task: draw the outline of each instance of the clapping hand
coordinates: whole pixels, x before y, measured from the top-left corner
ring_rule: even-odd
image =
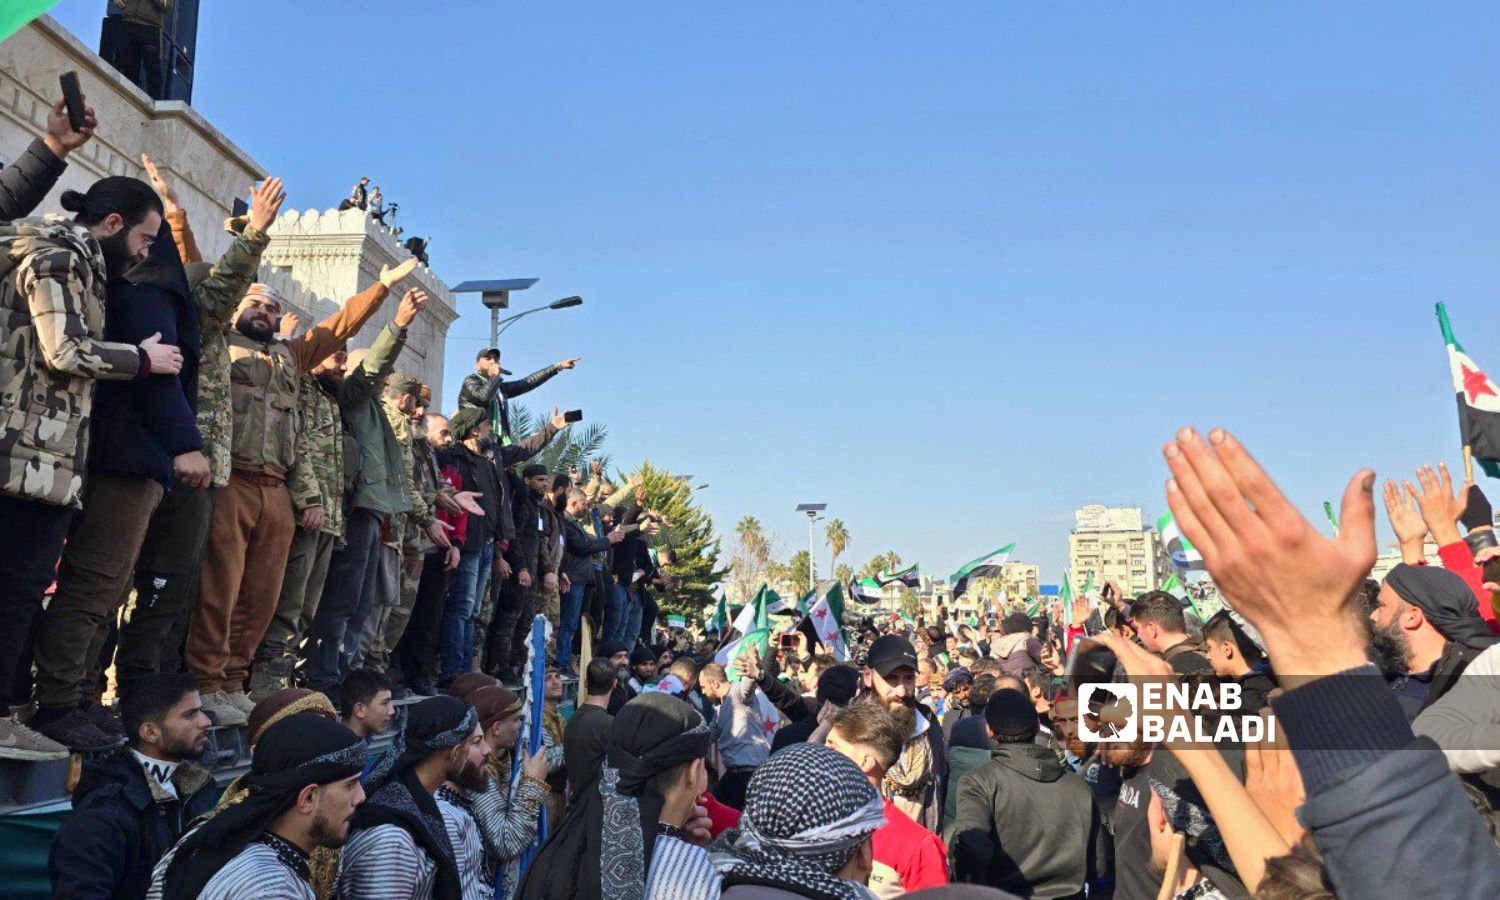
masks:
[[[409,257],[394,267],[383,266],[379,278],[380,282],[388,289],[393,289],[395,285],[414,271],[418,263],[416,257]]]

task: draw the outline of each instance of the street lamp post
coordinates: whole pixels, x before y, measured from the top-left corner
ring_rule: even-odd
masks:
[[[798,505],[795,511],[804,513],[808,516],[809,528],[809,544],[808,548],[809,556],[809,591],[814,591],[816,587],[816,571],[814,559],[814,526],[818,518],[818,513],[825,511],[827,507],[827,503],[804,503]]]
[[[578,296],[569,296],[545,305],[517,313],[502,320],[499,311],[509,308],[510,292],[530,289],[539,279],[534,278],[474,280],[464,282],[453,288],[453,293],[480,293],[482,304],[490,310],[490,348],[498,348],[499,335],[521,318],[544,310],[569,308],[581,305],[584,301]],[[499,429],[498,412],[492,426]]]

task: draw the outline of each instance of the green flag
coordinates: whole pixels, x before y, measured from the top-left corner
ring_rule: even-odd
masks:
[[[728,626],[730,620],[728,610],[726,594],[721,591],[714,614],[705,625],[706,630],[721,632]]]
[[[1073,614],[1073,594],[1071,586],[1071,574],[1066,572],[1062,584],[1060,594],[1060,600],[1064,625],[1075,625]]]
[[[33,20],[45,13],[56,4],[57,0],[6,0],[0,7],[0,41],[10,37]]]
[[[1162,585],[1160,589],[1166,592],[1171,593],[1180,586],[1180,580],[1174,572]]]

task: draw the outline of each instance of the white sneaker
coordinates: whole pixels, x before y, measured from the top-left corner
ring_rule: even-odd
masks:
[[[67,759],[70,753],[66,747],[48,738],[23,724],[13,716],[0,717],[0,758],[35,761]]]
[[[247,715],[238,708],[223,690],[201,695],[202,710],[211,716],[216,726],[243,726],[247,724]]]
[[[253,711],[255,704],[243,690],[226,694],[229,702],[247,716]]]

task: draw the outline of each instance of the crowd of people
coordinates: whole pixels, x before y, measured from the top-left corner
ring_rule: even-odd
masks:
[[[532,461],[572,420],[560,412],[533,434],[514,434],[508,402],[577,364],[573,358],[512,381],[496,347],[480,352],[451,416],[429,411],[431,389],[399,368],[403,342],[428,302],[402,261],[324,320],[304,328],[256,273],[285,194],[278,178],[257,185],[226,253],[206,263],[170,183],[144,158],[146,180],[114,175],[60,199],[69,216],[29,217],[96,124],[75,132],[59,102],[42,137],[0,175],[3,431],[0,438],[1,612],[0,758],[87,757],[48,865],[60,898],[591,898],[663,900],[894,897],[1177,898],[1492,897],[1500,894],[1496,840],[1500,694],[1493,512],[1477,485],[1455,486],[1443,466],[1382,491],[1405,561],[1376,583],[1374,473],[1350,481],[1337,536],[1319,534],[1229,433],[1184,430],[1165,446],[1168,504],[1227,603],[1206,621],[1170,592],[1129,595],[1112,583],[1063,609],[991,604],[972,622],[939,609],[914,621],[846,614],[847,652],[797,627],[766,639],[663,627],[654,598],[667,581],[646,545],[667,523],[632,480],[613,486],[600,466],[556,473]],[[1266,740],[1205,745],[1176,738],[1088,741],[1083,733],[1123,724],[1115,705],[1081,702],[1086,681],[1235,687],[1239,709],[1189,704],[1176,715],[1261,717],[1276,724]],[[242,726],[252,751],[250,770],[221,793],[200,761],[213,727]],[[539,743],[523,739],[525,669],[544,669]],[[346,345],[400,291],[396,310],[367,352]],[[537,614],[554,627],[540,656],[528,638]],[[1440,567],[1423,558],[1428,536],[1439,545]]]

